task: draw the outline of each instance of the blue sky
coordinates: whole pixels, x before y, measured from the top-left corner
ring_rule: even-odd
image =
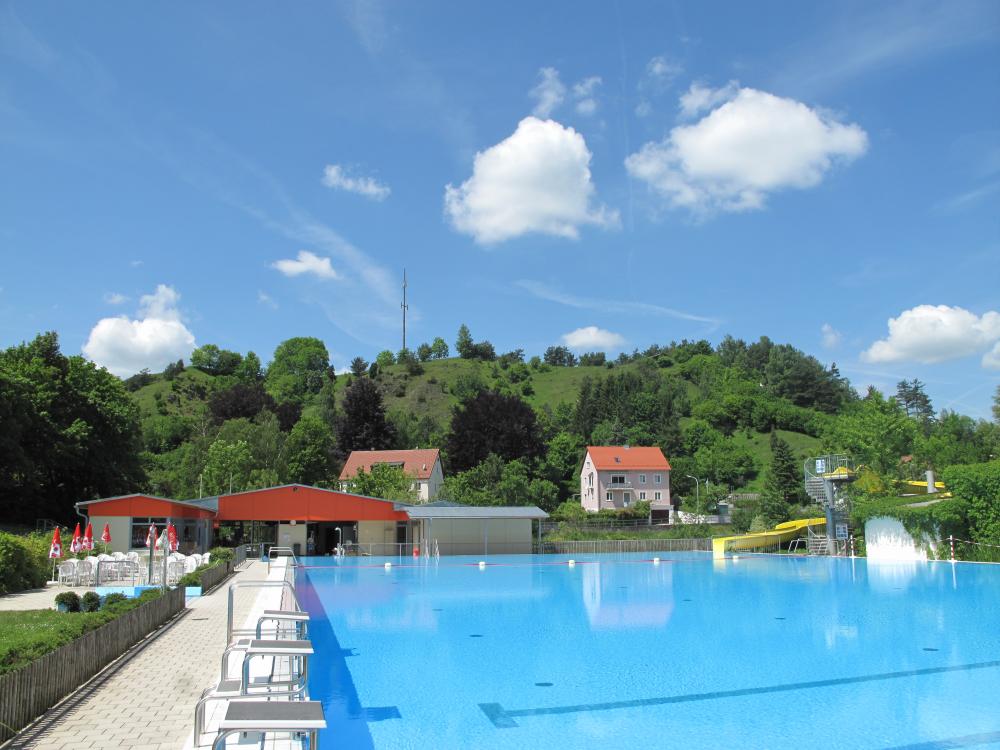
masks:
[[[539,353],[552,343],[615,352],[683,338],[770,337],[836,363],[857,387],[891,388],[902,377],[924,379],[935,405],[986,418],[1000,363],[1000,4],[956,1],[937,3],[381,3],[9,3],[0,5],[0,344],[9,345],[54,328],[66,351],[84,353],[122,375],[174,359],[207,342],[268,357],[281,340],[298,334],[321,337],[337,366],[400,345],[399,286],[404,265],[410,281],[409,342],[454,337],[461,322],[497,347]]]

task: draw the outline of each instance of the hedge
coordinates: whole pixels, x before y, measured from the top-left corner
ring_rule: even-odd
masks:
[[[51,564],[48,558],[49,542],[47,535],[35,533],[21,536],[0,531],[0,594],[6,594],[40,587],[44,585],[51,571]]]

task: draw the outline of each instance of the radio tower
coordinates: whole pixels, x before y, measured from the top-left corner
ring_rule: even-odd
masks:
[[[408,308],[406,300],[407,287],[406,272],[404,267],[403,278],[403,283],[402,287],[403,293],[403,300],[401,304],[402,314],[402,345],[403,349],[406,349],[406,315]]]

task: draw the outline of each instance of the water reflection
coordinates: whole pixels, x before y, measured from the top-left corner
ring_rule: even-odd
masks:
[[[673,574],[672,565],[666,563],[656,564],[644,561],[629,564],[590,565],[583,568],[581,591],[584,606],[592,630],[623,630],[665,626],[669,621],[674,610],[673,595]],[[642,566],[640,576],[636,575],[636,566]]]

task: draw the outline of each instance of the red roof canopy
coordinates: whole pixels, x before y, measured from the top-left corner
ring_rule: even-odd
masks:
[[[588,446],[587,450],[595,469],[601,470],[641,469],[670,471],[671,467],[659,447],[611,446]]]
[[[352,451],[340,475],[339,480],[343,481],[354,477],[361,468],[370,473],[372,465],[381,464],[392,464],[402,466],[404,473],[417,479],[429,479],[435,463],[439,460],[439,448],[429,449],[365,451]]]

